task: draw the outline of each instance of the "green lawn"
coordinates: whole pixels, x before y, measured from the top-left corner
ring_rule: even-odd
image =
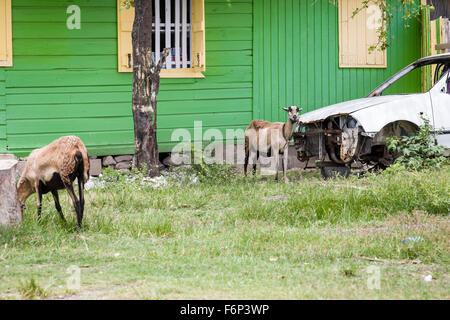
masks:
[[[244,178],[241,174],[234,174],[224,168],[209,172],[212,177],[200,179],[200,183],[189,184],[178,177],[166,186],[154,189],[147,183],[107,182],[104,188],[86,190],[86,207],[82,233],[76,233],[75,215],[66,192],[60,191],[63,209],[69,223],[64,225],[55,209],[51,195],[45,195],[41,222],[36,219],[35,196],[29,197],[23,225],[0,232],[0,299],[38,298],[55,299],[371,299],[449,299],[450,170],[448,166],[442,169],[418,173],[404,171],[379,174],[358,179],[354,178],[323,181],[316,171],[289,171],[290,184],[274,183],[271,177],[260,176]],[[68,268],[71,264],[80,268],[81,290],[67,288]],[[416,242],[401,243],[407,237],[419,237]],[[426,282],[422,277],[432,275],[432,281]],[[379,288],[373,287],[379,273]]]

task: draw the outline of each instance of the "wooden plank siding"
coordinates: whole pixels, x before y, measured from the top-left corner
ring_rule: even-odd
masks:
[[[0,153],[5,152],[6,152],[6,105],[5,84],[5,72],[1,67],[0,69]]]
[[[14,66],[10,68],[0,68],[0,151],[12,152],[19,156],[25,156],[33,149],[42,146],[63,135],[76,134],[84,141],[91,155],[128,154],[134,153],[134,139],[131,107],[132,85],[132,73],[117,73],[117,17],[115,0],[79,0],[75,2],[68,0],[14,0],[12,9]],[[172,130],[185,127],[193,134],[194,121],[203,121],[203,128],[215,127],[225,133],[226,129],[245,128],[252,119],[253,96],[252,83],[252,33],[253,0],[205,0],[206,30],[206,53],[207,67],[204,79],[162,79],[159,97],[157,122],[159,148],[161,152],[168,152],[176,142],[171,142]],[[81,30],[68,30],[66,26],[66,7],[75,3],[81,7]]]
[[[387,53],[387,69],[339,68],[339,43],[338,8],[332,1],[302,0],[260,0],[254,2],[254,103],[253,114],[254,118],[272,121],[285,121],[286,113],[280,108],[292,105],[302,106],[304,112],[311,111],[335,103],[363,97],[389,77],[402,68],[420,57],[420,22],[413,19],[409,21],[410,27],[406,29],[405,22],[400,18],[404,13],[400,10],[394,10],[395,17],[390,32],[394,36]],[[420,92],[420,75],[416,75],[412,78],[404,79],[389,89],[389,93]],[[393,2],[388,0],[388,4]]]
[[[409,20],[410,28],[405,28],[401,10],[396,12],[391,31],[394,38],[387,52],[387,69],[339,68],[339,34],[337,1],[318,0],[205,0],[206,40],[206,68],[204,79],[162,79],[158,107],[158,144],[161,152],[168,152],[177,142],[170,141],[173,129],[186,128],[193,134],[194,121],[203,121],[203,129],[218,128],[225,135],[225,129],[245,129],[252,119],[263,119],[271,121],[283,121],[287,118],[281,107],[298,104],[306,112],[331,104],[364,96],[394,73],[420,56],[420,21]],[[134,136],[131,109],[132,73],[117,73],[117,23],[116,0],[14,0],[12,11],[14,66],[0,68],[0,152],[12,152],[19,156],[26,156],[32,149],[43,146],[61,135],[75,134],[81,137],[92,155],[131,154],[134,150]],[[66,8],[74,3],[81,7],[81,30],[68,30],[66,26]],[[390,93],[420,91],[420,73],[403,81],[389,89]]]

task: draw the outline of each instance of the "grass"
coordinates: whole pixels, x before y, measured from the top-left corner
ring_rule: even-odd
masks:
[[[82,232],[77,234],[75,215],[65,192],[59,193],[68,224],[62,224],[50,195],[44,195],[42,219],[37,221],[34,197],[29,198],[22,225],[0,231],[0,299],[11,299],[286,299],[449,299],[449,252],[450,170],[449,166],[435,171],[412,172],[391,170],[379,175],[323,181],[316,171],[289,171],[290,184],[276,183],[268,176],[244,177],[217,166],[217,176],[211,171],[196,184],[174,183],[156,189],[139,183],[127,183],[123,177],[116,177],[118,182],[107,182],[104,188],[86,190],[86,206]],[[68,289],[69,266],[78,266],[80,275],[80,289]],[[368,285],[371,275],[367,268],[377,266],[380,276],[380,289],[371,289]],[[421,237],[416,241],[401,242],[408,237]],[[425,275],[433,275],[430,283],[422,280]]]

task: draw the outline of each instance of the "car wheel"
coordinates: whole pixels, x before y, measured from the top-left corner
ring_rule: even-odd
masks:
[[[338,167],[322,167],[321,170],[321,174],[324,179],[332,179],[338,177],[348,177],[350,173],[350,168],[346,166],[340,166]]]

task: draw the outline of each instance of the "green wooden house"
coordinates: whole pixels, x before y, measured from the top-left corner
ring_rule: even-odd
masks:
[[[177,142],[171,140],[173,130],[180,128],[192,130],[195,121],[202,121],[203,129],[245,129],[252,119],[263,119],[271,121],[285,121],[284,106],[297,105],[308,111],[341,101],[361,97],[421,54],[421,27],[419,21],[411,20],[407,29],[399,11],[390,29],[394,39],[387,52],[368,53],[367,48],[375,42],[376,10],[368,10],[352,20],[351,13],[362,0],[156,0],[154,33],[155,55],[169,44],[173,51],[162,76],[157,118],[159,150],[168,153]],[[91,155],[109,155],[130,154],[134,153],[134,138],[131,108],[132,80],[130,51],[130,28],[134,12],[121,10],[117,0],[0,0],[0,152],[26,156],[33,149],[42,146],[63,135],[77,135],[85,142]],[[393,92],[420,90],[420,78],[397,85]]]

